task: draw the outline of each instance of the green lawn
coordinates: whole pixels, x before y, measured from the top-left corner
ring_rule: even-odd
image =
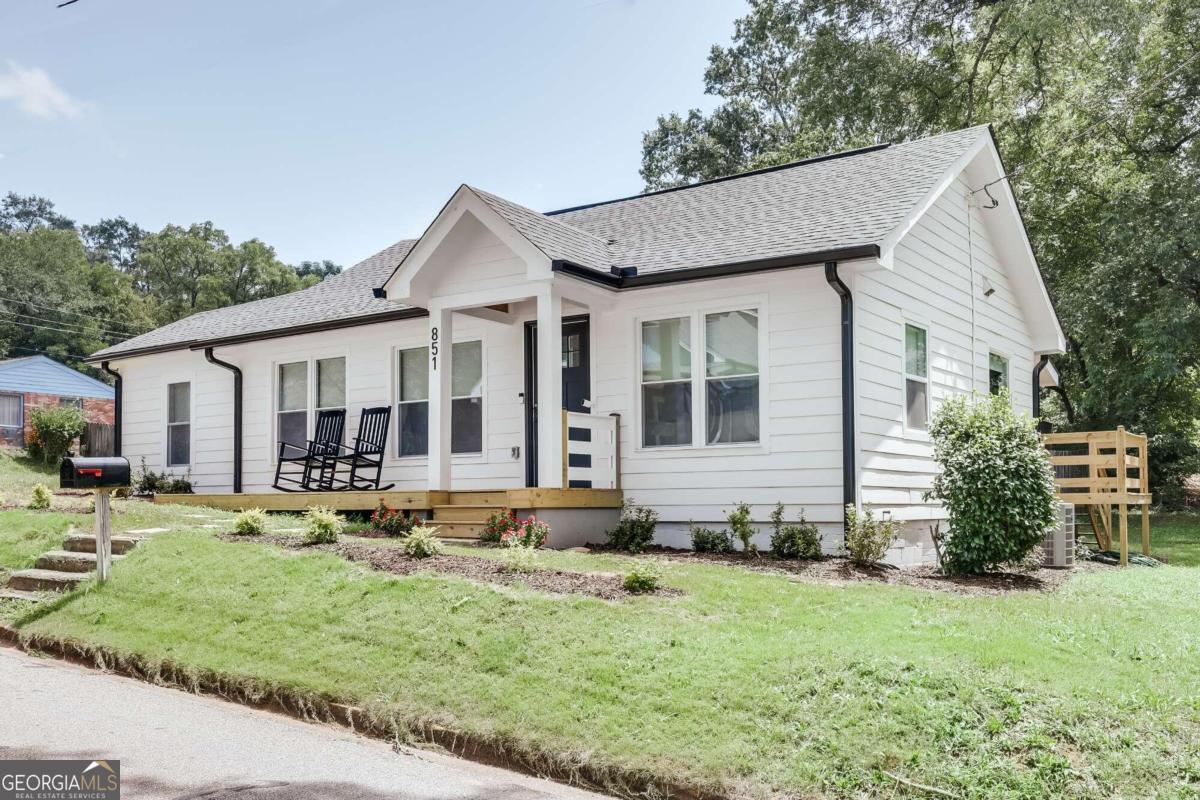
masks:
[[[446,576],[390,577],[326,554],[285,552],[264,545],[221,542],[181,514],[197,511],[129,502],[117,505],[118,528],[162,523],[176,532],[158,535],[117,566],[110,585],[76,591],[64,603],[17,619],[26,632],[75,638],[154,661],[167,660],[257,683],[331,695],[383,715],[443,724],[551,758],[638,770],[739,796],[909,796],[885,772],[976,798],[1200,796],[1200,569],[1185,567],[1106,569],[1079,574],[1057,593],[970,597],[873,584],[833,587],[717,566],[665,564],[665,582],[687,593],[675,599],[647,597],[617,603],[496,588]],[[1200,563],[1200,525],[1172,515],[1164,525],[1163,545],[1177,565]],[[630,562],[619,555],[543,554],[543,563],[564,569],[620,571]],[[0,540],[18,538],[32,525],[23,511],[0,513]],[[64,515],[43,515],[47,525],[64,525]]]
[[[45,465],[26,456],[23,451],[0,446],[0,503],[23,505],[27,503],[34,485],[41,483],[53,488],[58,485],[58,468]]]

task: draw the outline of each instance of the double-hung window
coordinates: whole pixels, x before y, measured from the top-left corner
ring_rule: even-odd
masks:
[[[11,428],[23,428],[23,394],[0,394],[0,427]]]
[[[909,430],[924,431],[928,429],[929,407],[929,384],[928,375],[927,330],[913,324],[905,323],[905,353],[904,358],[905,380],[905,412],[906,426]]]
[[[692,371],[691,317],[676,318],[643,322],[641,328],[641,380],[643,431],[643,446],[650,447],[689,445],[692,441],[692,404],[693,400]]]
[[[704,446],[761,442],[760,419],[760,337],[759,312],[755,309],[742,309],[641,322],[641,414],[643,447],[687,446],[701,441]],[[693,336],[701,337],[698,348],[693,346]]]
[[[481,340],[453,344],[451,378],[451,451],[455,454],[474,454],[482,452],[483,428],[483,369]],[[400,350],[397,359],[397,452],[400,457],[427,455],[429,436],[428,382],[429,358],[427,346]]]
[[[168,390],[167,463],[167,467],[184,466],[190,465],[191,423],[191,387],[190,382],[169,383]]]
[[[999,395],[1001,391],[1008,388],[1009,384],[1009,363],[1006,358],[993,352],[989,354],[989,390],[992,395]]]
[[[284,456],[295,456],[306,444],[317,410],[346,410],[346,357],[319,358],[311,362],[307,360],[278,364],[277,369],[277,386],[276,431],[277,443],[286,443],[291,446]],[[310,386],[315,387],[315,391],[310,391]]]

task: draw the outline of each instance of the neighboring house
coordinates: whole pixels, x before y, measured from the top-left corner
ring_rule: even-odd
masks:
[[[73,405],[81,409],[89,422],[112,424],[114,420],[114,389],[106,384],[43,355],[32,356],[0,361],[0,443],[23,447],[31,438],[31,416],[36,408],[53,405]]]
[[[892,556],[904,562],[928,558],[927,527],[944,512],[921,498],[936,471],[927,423],[946,396],[1010,387],[1016,408],[1031,414],[1049,355],[1063,351],[1064,341],[988,126],[897,145],[873,147],[617,200],[541,214],[469,186],[460,186],[420,239],[396,243],[336,277],[294,294],[198,314],[92,355],[123,378],[123,453],[157,468],[189,470],[198,492],[269,491],[278,439],[305,435],[320,408],[346,407],[350,427],[363,407],[390,405],[395,411],[384,479],[405,490],[484,489],[619,485],[628,499],[660,512],[659,541],[686,547],[688,521],[718,525],[735,502],[751,503],[755,521],[765,522],[776,501],[820,524],[828,550],[841,540],[844,503],[871,506],[904,523],[906,541]],[[599,469],[605,455],[578,440],[603,438],[606,424],[620,427],[614,472]],[[242,463],[234,463],[235,391],[229,365],[242,373]],[[573,410],[569,426],[556,414],[537,414],[536,407]]]

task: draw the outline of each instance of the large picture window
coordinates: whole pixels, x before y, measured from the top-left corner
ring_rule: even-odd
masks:
[[[168,390],[167,463],[167,467],[184,466],[190,465],[191,423],[191,386],[189,382],[169,383]]]
[[[687,317],[643,322],[641,328],[641,380],[643,431],[643,446],[650,447],[687,445],[692,443],[692,369],[691,320]]]
[[[714,444],[758,442],[759,438],[759,371],[758,366],[759,338],[757,310],[724,312],[706,315],[705,324],[707,443]]]
[[[346,377],[346,357],[331,357],[278,364],[277,370],[277,390],[276,429],[277,443],[287,443],[293,447],[283,454],[294,457],[308,442],[312,422],[316,417],[315,411],[330,410],[345,410],[347,406]],[[315,387],[315,392],[310,391],[310,386]]]
[[[482,341],[471,341],[453,344],[451,387],[451,451],[455,454],[473,454],[483,452],[483,380]],[[400,457],[427,455],[429,430],[428,347],[399,350],[397,360],[397,452]]]
[[[909,430],[924,431],[928,429],[929,403],[927,340],[927,333],[925,329],[912,324],[905,324],[905,403],[906,425]]]

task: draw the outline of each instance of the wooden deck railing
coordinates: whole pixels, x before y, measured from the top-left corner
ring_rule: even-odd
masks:
[[[1059,499],[1063,502],[1086,506],[1099,543],[1104,550],[1112,549],[1112,508],[1116,505],[1118,512],[1121,562],[1126,564],[1128,556],[1128,505],[1142,506],[1142,550],[1149,556],[1149,506],[1151,498],[1149,482],[1147,438],[1119,427],[1114,431],[1099,431],[1049,434],[1043,436],[1055,474],[1054,481]]]
[[[563,464],[563,487],[577,486],[599,489],[620,489],[619,415],[595,415],[564,410],[562,414]]]

